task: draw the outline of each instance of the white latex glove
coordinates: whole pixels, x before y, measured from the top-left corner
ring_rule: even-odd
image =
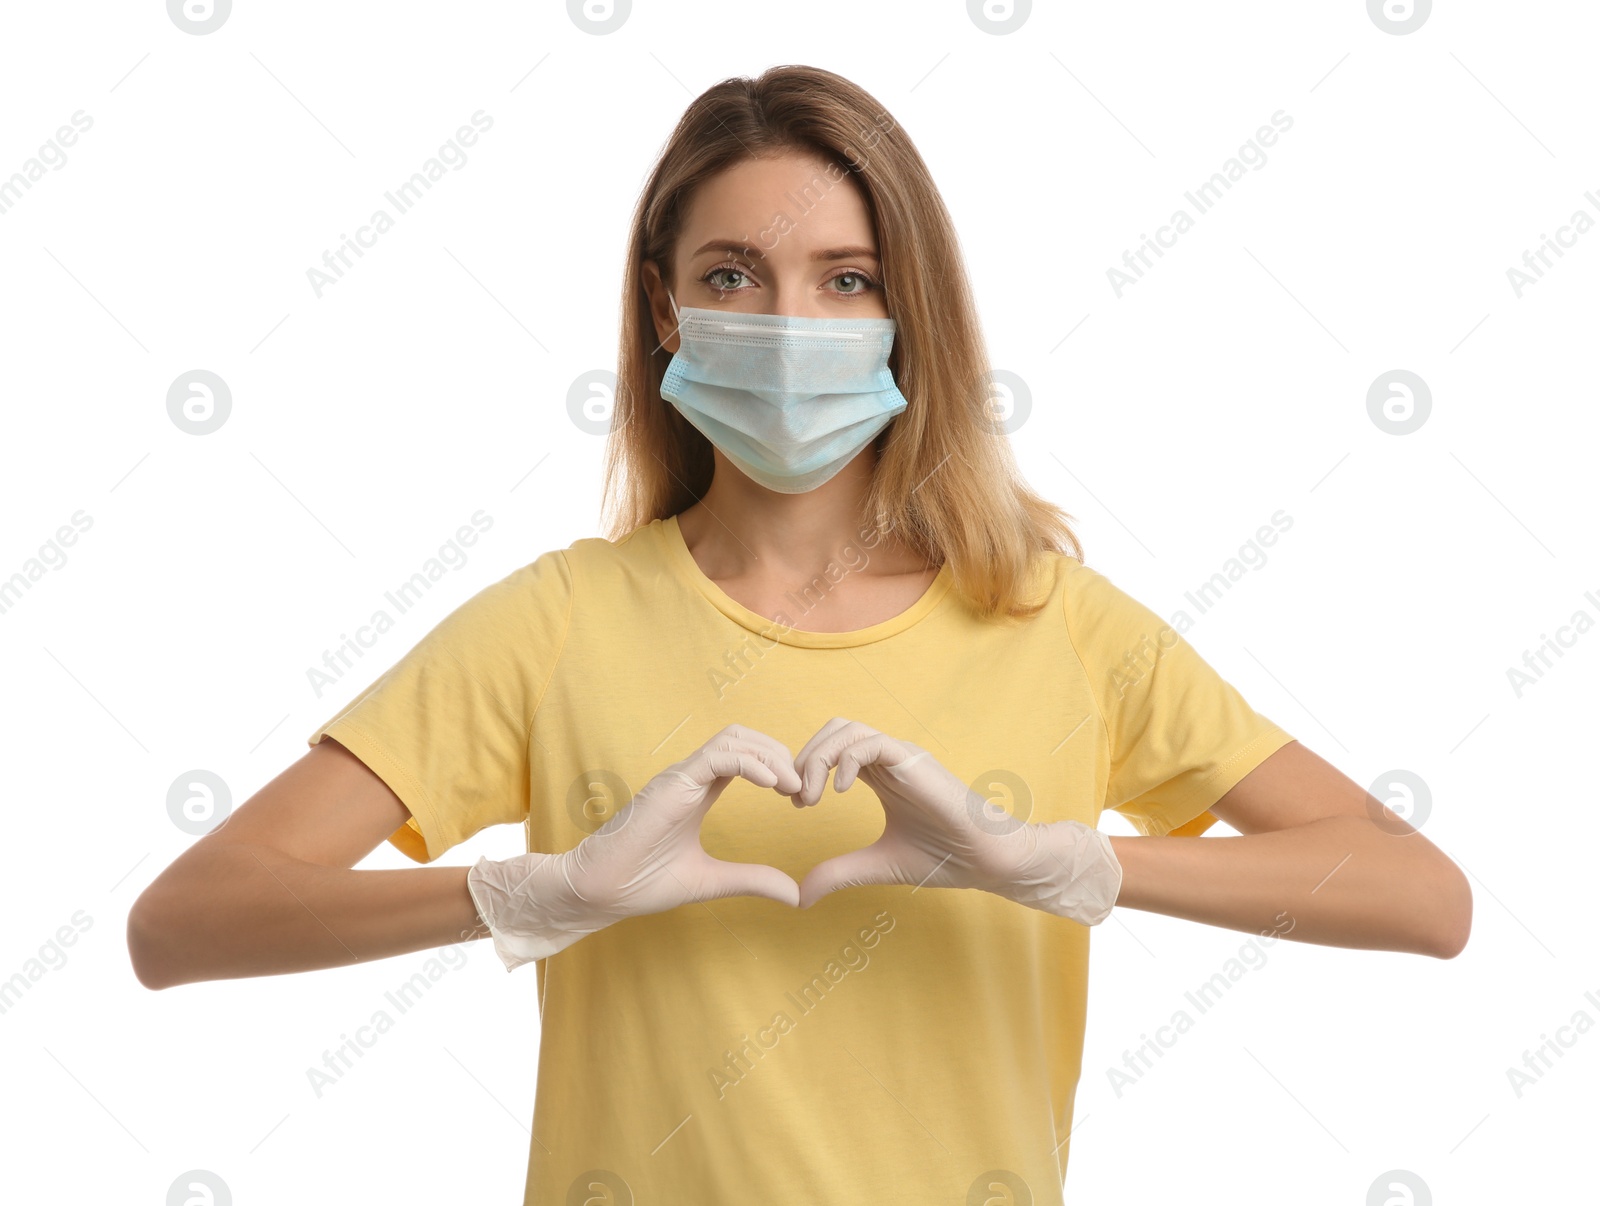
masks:
[[[481,858],[467,873],[468,890],[507,970],[547,956],[622,918],[664,911],[683,904],[737,895],[761,896],[792,906],[798,905],[798,886],[790,876],[769,865],[722,861],[709,856],[699,842],[700,821],[735,775],[788,796],[801,787],[788,749],[771,736],[731,724],[689,756],[658,773],[621,810],[572,849],[558,854],[533,852],[500,861]]]
[[[877,794],[886,815],[885,832],[871,845],[825,861],[812,868],[800,886],[800,907],[807,907],[828,893],[844,887],[880,884],[979,889],[1092,927],[1109,915],[1120,891],[1123,871],[1106,835],[1076,820],[1030,824],[996,810],[920,746],[891,737],[862,723],[834,717],[804,746],[793,762],[804,787],[791,797],[797,807],[814,806],[834,766],[834,791],[846,791],[859,776]]]

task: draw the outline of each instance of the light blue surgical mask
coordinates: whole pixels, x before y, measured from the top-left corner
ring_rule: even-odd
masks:
[[[675,305],[680,345],[665,374],[660,393],[744,473],[768,489],[783,493],[806,493],[832,478],[908,405],[887,365],[897,328],[893,318],[822,318],[736,313]]]

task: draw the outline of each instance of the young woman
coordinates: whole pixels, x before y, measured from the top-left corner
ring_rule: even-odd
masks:
[[[542,1032],[526,1201],[875,1203],[1060,1202],[1084,1030],[1089,928],[1120,906],[1315,943],[1454,956],[1471,925],[1467,881],[1435,846],[1246,702],[1173,629],[1084,563],[1066,516],[1023,484],[991,409],[978,322],[948,214],[914,144],[873,98],[837,74],[792,65],[713,86],[683,115],[638,203],[631,239],[606,487],[615,504],[611,534],[548,552],[467,601],[310,738],[310,751],[171,866],[137,902],[128,935],[139,978],[149,986],[330,967],[487,935],[509,969],[534,960]],[[499,822],[525,825],[528,854],[461,867],[352,871],[383,838],[422,864]],[[1094,828],[1104,809],[1119,810],[1143,836],[1111,838]],[[1189,841],[1220,817],[1243,836]]]

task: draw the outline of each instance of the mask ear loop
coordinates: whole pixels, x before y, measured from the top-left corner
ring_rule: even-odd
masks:
[[[669,335],[677,332],[682,324],[681,313],[669,287],[666,291],[673,310],[674,322],[673,330]],[[652,352],[663,350],[665,342],[664,338]]]

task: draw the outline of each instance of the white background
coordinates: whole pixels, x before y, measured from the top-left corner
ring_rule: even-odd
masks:
[[[957,220],[995,363],[1027,381],[1033,410],[1013,439],[1029,481],[1077,516],[1089,563],[1166,616],[1282,509],[1294,525],[1188,636],[1258,709],[1366,786],[1404,768],[1430,789],[1424,831],[1470,873],[1476,903],[1471,943],[1454,961],[1282,942],[1120,1097],[1107,1077],[1247,936],[1124,909],[1096,932],[1090,1019],[1066,1195],[1073,1201],[1361,1204],[1386,1170],[1412,1171],[1439,1204],[1565,1199],[1563,1185],[1590,1184],[1600,1036],[1590,1029],[1520,1098],[1506,1072],[1580,1011],[1600,1022],[1591,882],[1597,801],[1588,768],[1600,634],[1587,632],[1520,698],[1506,671],[1581,610],[1600,620],[1600,564],[1592,529],[1598,233],[1589,232],[1518,298],[1506,272],[1600,191],[1592,118],[1597,19],[1591,5],[1447,3],[1403,37],[1379,29],[1361,4],[1041,5],[1014,34],[986,33],[960,3],[638,3],[617,33],[588,34],[557,4],[237,4],[221,29],[196,37],[145,2],[7,6],[0,35],[0,178],[18,170],[79,109],[94,126],[0,218],[4,388],[0,578],[18,571],[81,509],[93,526],[0,620],[7,778],[2,979],[19,970],[80,909],[93,924],[0,1020],[11,1103],[7,1199],[159,1204],[185,1169],[213,1170],[240,1202],[521,1201],[538,1038],[533,971],[508,976],[485,942],[318,1099],[305,1074],[428,958],[426,952],[347,969],[145,991],[131,974],[123,928],[131,901],[192,839],[167,818],[168,787],[197,767],[219,774],[238,804],[305,751],[304,737],[464,599],[545,551],[597,533],[601,441],[569,421],[565,393],[579,374],[614,366],[624,236],[639,187],[685,104],[717,79],[794,61],[839,71],[871,91],[916,141]],[[480,508],[495,521],[467,559],[320,699],[305,673]],[[319,300],[305,273],[480,108],[495,122],[454,170]],[[1106,273],[1280,109],[1294,126],[1120,299]],[[168,385],[194,367],[219,373],[233,393],[228,422],[200,438],[168,419]],[[1367,388],[1394,367],[1426,380],[1433,408],[1419,431],[1395,436],[1368,417]],[[521,852],[521,831],[502,826],[449,853],[449,864]],[[414,866],[385,844],[363,867]]]

